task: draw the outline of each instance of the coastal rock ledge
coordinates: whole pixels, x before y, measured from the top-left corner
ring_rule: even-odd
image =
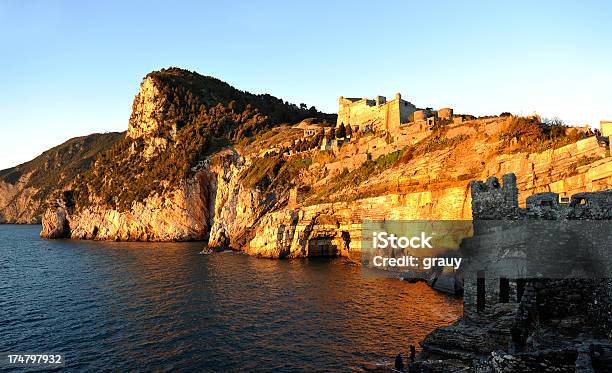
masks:
[[[55,239],[66,238],[70,238],[70,229],[69,224],[66,212],[63,208],[59,207],[55,210],[47,210],[44,215],[42,221],[43,226],[40,235],[43,238]]]

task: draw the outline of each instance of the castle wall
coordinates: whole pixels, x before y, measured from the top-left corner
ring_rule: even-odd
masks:
[[[357,125],[361,131],[367,126],[378,131],[390,131],[394,133],[398,131],[401,123],[406,123],[411,114],[416,110],[416,107],[410,103],[401,99],[398,93],[395,100],[387,101],[384,97],[380,96],[375,100],[360,99],[360,100],[340,98],[337,125],[344,123],[345,126],[349,124],[355,128]]]
[[[600,124],[600,128],[603,136],[606,137],[612,137],[612,121],[601,121]]]
[[[453,109],[449,108],[442,108],[438,110],[438,117],[441,119],[451,119],[453,116]]]
[[[580,304],[587,304],[589,299],[581,299],[580,294],[593,294],[593,287],[599,284],[580,279],[570,279],[571,286],[561,286],[566,279],[552,280],[544,287],[541,280],[535,281],[530,280],[526,267],[517,271],[529,277],[523,281],[526,287],[530,282],[536,288],[530,290],[524,287],[523,297],[518,299],[517,292],[518,280],[509,278],[508,297],[505,304],[500,299],[500,273],[506,273],[515,264],[509,264],[510,257],[523,258],[518,252],[523,249],[536,255],[528,261],[533,264],[540,246],[524,246],[526,237],[530,239],[532,233],[524,232],[527,226],[532,227],[537,221],[566,220],[581,220],[589,222],[612,219],[610,208],[612,204],[612,190],[596,192],[586,192],[574,194],[569,204],[558,203],[558,194],[550,192],[537,194],[528,197],[526,210],[518,207],[518,192],[515,174],[505,174],[501,185],[496,177],[490,177],[486,182],[474,181],[470,183],[472,210],[472,216],[474,220],[474,236],[465,240],[461,249],[470,259],[472,266],[464,274],[464,317],[469,320],[476,320],[488,310],[497,310],[509,303],[514,304],[522,302],[525,307],[537,307],[546,299],[547,308],[538,310],[541,317],[551,317],[558,318],[580,314],[585,310]],[[593,238],[601,227],[596,226],[590,225],[581,225],[582,230],[577,230]],[[484,309],[478,310],[478,282],[484,286]],[[563,242],[561,231],[556,231],[556,226],[546,225],[533,228],[539,232],[543,227],[552,229],[543,233],[557,232],[559,243]],[[568,240],[578,259],[584,253],[580,252],[583,248],[574,246],[576,241]],[[601,250],[597,261],[608,257],[606,247],[596,247]],[[563,258],[563,245],[554,251]],[[498,261],[501,256],[498,252],[505,252],[506,262]],[[607,314],[607,310],[603,313],[595,307],[592,311],[599,314]],[[538,272],[547,273],[545,267],[539,267]],[[524,223],[513,223],[528,220],[533,222],[528,225]],[[568,298],[581,300],[574,303],[568,302]],[[606,307],[611,304],[609,299],[605,298]],[[515,252],[508,256],[510,246]],[[611,262],[605,262],[606,268],[610,268]],[[591,264],[585,262],[586,267],[591,268]],[[502,227],[499,222],[506,221]],[[535,305],[535,296],[539,305]],[[563,310],[563,315],[556,309]]]
[[[354,102],[347,99],[340,99],[337,123],[338,127],[342,122],[344,125],[359,126],[360,130],[363,130],[366,125],[377,128],[386,127],[387,111],[387,105],[376,106],[374,102],[370,100],[364,99]]]
[[[411,114],[416,110],[415,106],[408,102],[400,99],[395,100],[391,101],[387,104],[388,108],[387,126],[387,130],[393,133],[398,133],[401,123],[407,123]]]

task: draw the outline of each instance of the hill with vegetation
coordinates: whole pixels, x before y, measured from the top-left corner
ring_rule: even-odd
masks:
[[[39,222],[43,209],[59,205],[81,211],[93,205],[128,212],[134,203],[143,202],[147,197],[168,195],[187,179],[192,178],[207,157],[222,149],[238,144],[247,145],[258,135],[280,125],[293,124],[308,118],[317,121],[335,121],[335,116],[321,113],[311,106],[293,104],[268,94],[256,94],[239,90],[216,78],[177,68],[170,68],[151,72],[144,77],[140,92],[135,98],[127,132],[122,134],[98,134],[72,139],[61,145],[47,151],[32,161],[0,172],[0,222],[25,223]]]
[[[181,181],[194,176],[198,165],[215,152],[232,145],[248,143],[257,135],[282,124],[295,123],[307,118],[315,118],[321,120],[334,120],[330,116],[319,112],[314,108],[299,107],[267,94],[254,94],[239,90],[215,78],[176,68],[170,68],[150,73],[144,79],[140,94],[135,98],[127,136],[101,155],[91,169],[79,176],[74,191],[74,200],[81,208],[94,204],[125,211],[130,209],[133,203],[140,202],[154,194],[163,195],[175,189]]]
[[[42,196],[35,194],[43,191],[48,209],[43,220],[43,236],[87,239],[160,241],[205,240],[209,245],[229,246],[256,255],[271,257],[309,256],[310,246],[331,245],[335,253],[359,252],[358,242],[350,244],[351,237],[358,236],[359,223],[365,220],[471,219],[468,181],[513,172],[517,175],[520,202],[528,195],[543,191],[554,191],[566,196],[579,191],[604,189],[612,185],[612,172],[608,139],[587,128],[573,128],[554,120],[543,120],[536,116],[523,117],[506,114],[478,118],[468,115],[456,115],[453,119],[438,118],[433,126],[410,122],[393,131],[335,127],[336,116],[318,112],[314,107],[292,104],[266,94],[254,94],[239,90],[215,78],[176,68],[156,71],[146,75],[134,100],[126,134],[93,153],[76,153],[89,161],[76,168],[67,163],[57,163],[63,171],[57,178],[61,182],[40,181],[21,202],[22,207]],[[25,169],[4,171],[2,175],[9,187],[41,178],[43,167],[39,164],[26,174]]]
[[[39,222],[43,210],[57,197],[54,192],[70,187],[75,177],[86,171],[93,163],[98,155],[105,152],[124,137],[124,133],[103,133],[73,138],[53,148],[48,150],[29,162],[7,169],[0,171],[0,222],[33,223]]]

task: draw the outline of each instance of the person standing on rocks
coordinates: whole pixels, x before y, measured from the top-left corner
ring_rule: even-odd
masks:
[[[403,373],[404,365],[401,353],[398,353],[395,359],[395,370]]]

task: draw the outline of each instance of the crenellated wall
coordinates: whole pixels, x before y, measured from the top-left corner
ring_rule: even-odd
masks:
[[[375,100],[348,98],[340,97],[337,124],[350,125],[361,130],[368,128],[375,131],[388,131],[394,133],[398,131],[401,123],[406,123],[411,114],[416,110],[415,106],[409,102],[402,99],[398,92],[395,99],[388,101],[383,96],[378,96]]]
[[[609,222],[612,218],[612,190],[573,194],[568,203],[560,202],[558,193],[546,192],[526,197],[526,208],[518,208],[518,189],[515,174],[505,174],[502,183],[495,177],[471,183],[474,236],[463,240],[460,250],[465,262],[459,274],[464,284],[464,315],[456,324],[434,330],[422,342],[424,360],[418,363],[419,367],[449,359],[460,359],[472,370],[500,372],[609,371],[612,367],[612,282],[607,275],[596,275],[612,269],[612,263],[609,259]],[[549,263],[561,264],[556,275],[551,277],[547,267]],[[580,268],[588,270],[580,276]]]

